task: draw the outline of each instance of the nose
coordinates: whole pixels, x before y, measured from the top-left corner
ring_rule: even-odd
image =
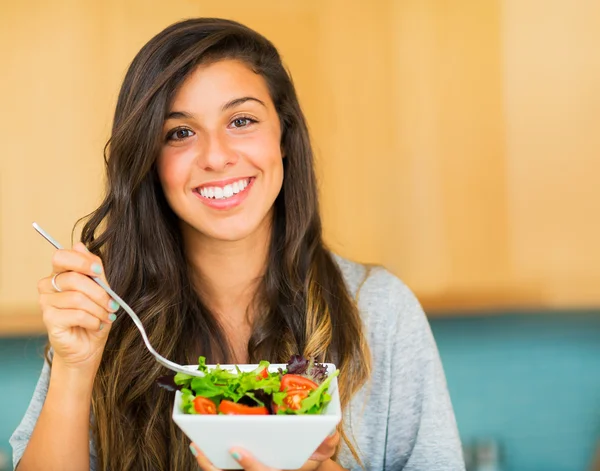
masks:
[[[205,170],[218,172],[224,170],[228,167],[233,165],[237,162],[239,157],[228,141],[227,137],[219,133],[212,133],[206,136],[205,146],[199,152],[198,159],[198,165]]]

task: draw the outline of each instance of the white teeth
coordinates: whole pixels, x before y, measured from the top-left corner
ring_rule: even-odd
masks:
[[[200,195],[206,198],[215,199],[220,199],[229,198],[238,193],[242,191],[247,187],[249,183],[249,179],[243,179],[235,182],[224,187],[204,187],[199,190]]]

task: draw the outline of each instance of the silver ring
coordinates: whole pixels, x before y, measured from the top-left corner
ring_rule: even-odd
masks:
[[[51,280],[51,283],[56,292],[62,292],[62,290],[58,285],[56,281],[57,276],[63,272],[60,272],[55,274],[54,275]]]

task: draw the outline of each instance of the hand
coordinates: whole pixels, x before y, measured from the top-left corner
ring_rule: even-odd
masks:
[[[40,280],[38,284],[39,303],[43,313],[43,319],[47,329],[50,343],[54,352],[54,361],[60,361],[66,366],[79,369],[96,368],[99,364],[117,306],[105,291],[86,275],[104,277],[101,259],[90,253],[82,243],[77,243],[72,250],[57,250],[52,259],[53,274]],[[52,279],[59,290],[52,283]]]
[[[339,433],[336,432],[323,441],[319,447],[305,464],[297,471],[316,471],[321,465],[332,457],[336,449],[339,442]],[[232,455],[242,466],[244,470],[249,471],[278,471],[262,464],[258,461],[248,452],[242,449],[236,447],[231,450]],[[203,471],[219,471],[207,458],[193,442],[189,447],[197,460],[200,467]]]

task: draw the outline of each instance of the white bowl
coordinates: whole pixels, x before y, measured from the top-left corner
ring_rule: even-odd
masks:
[[[217,468],[226,469],[242,469],[238,462],[231,457],[229,451],[232,447],[236,446],[246,449],[265,465],[279,469],[297,469],[304,465],[318,447],[335,429],[342,417],[337,380],[336,376],[331,382],[328,392],[331,396],[331,400],[320,415],[198,415],[184,414],[181,410],[181,391],[176,392],[173,411],[173,420],[182,430],[200,449]],[[238,365],[241,371],[251,371],[259,365]],[[286,369],[286,364],[271,364],[268,371],[275,371],[279,368]],[[336,369],[335,365],[327,363],[327,371],[330,375]],[[235,365],[220,365],[221,368],[235,370]],[[210,370],[217,365],[206,365]],[[198,366],[188,366],[196,370]]]

